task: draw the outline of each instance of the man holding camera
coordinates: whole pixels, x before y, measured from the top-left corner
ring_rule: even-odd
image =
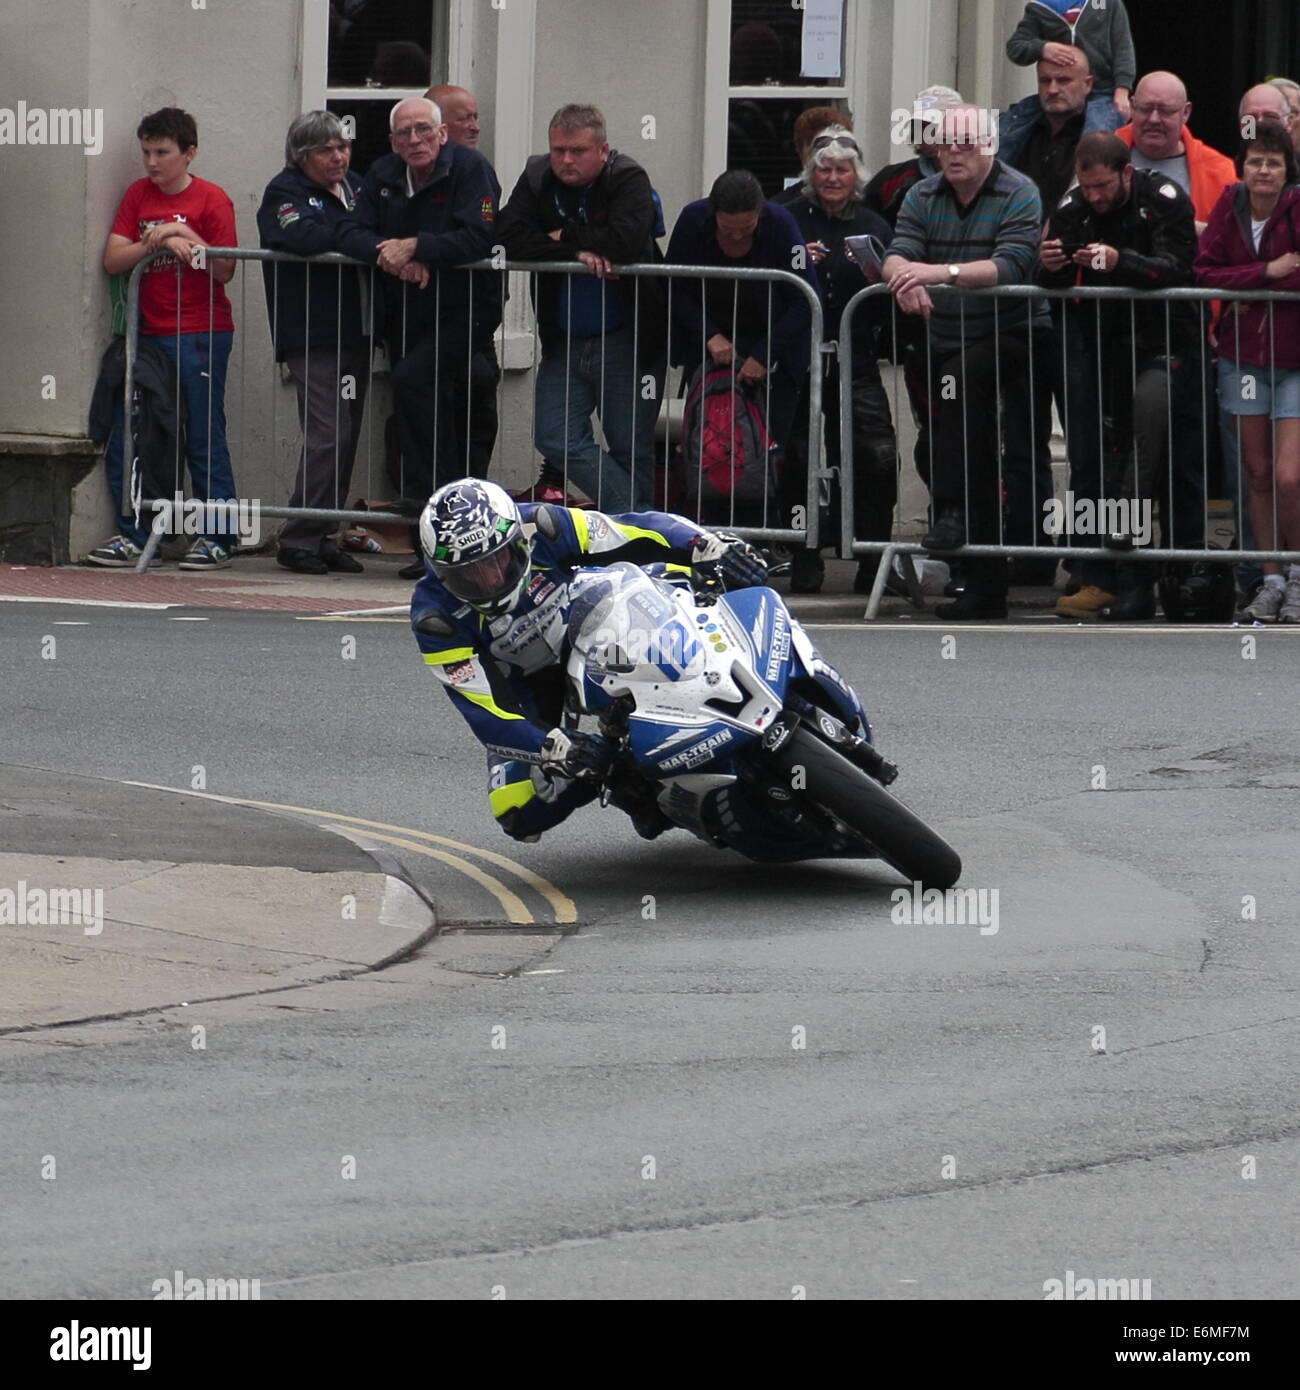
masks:
[[[1125,499],[1146,513],[1158,503],[1164,547],[1204,545],[1204,503],[1200,453],[1180,449],[1175,460],[1169,445],[1182,429],[1195,429],[1195,384],[1199,379],[1196,305],[1189,302],[1136,303],[1122,299],[1068,301],[1066,321],[1070,363],[1068,443],[1075,496],[1097,501]],[[1076,185],[1052,213],[1040,250],[1044,286],[1111,285],[1151,290],[1190,285],[1197,244],[1193,207],[1185,191],[1163,173],[1133,169],[1127,146],[1114,135],[1096,132],[1080,139],[1075,158]],[[1145,619],[1155,616],[1154,573],[1150,566],[1092,561],[1084,565],[1080,591],[1057,600],[1056,611],[1062,618]],[[1110,538],[1111,544],[1131,544],[1131,536]]]

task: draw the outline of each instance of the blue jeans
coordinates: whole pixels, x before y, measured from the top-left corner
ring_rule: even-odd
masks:
[[[175,369],[179,361],[179,391],[185,407],[185,452],[194,498],[201,501],[231,500],[237,496],[226,436],[224,401],[227,369],[233,341],[233,332],[210,333],[203,332],[151,338]],[[114,423],[104,456],[108,482],[116,507],[121,511],[124,406],[120,397],[114,403]],[[143,526],[132,515],[117,515],[118,531],[139,546],[144,545],[149,533],[149,516],[142,515]],[[217,530],[207,538],[231,549],[231,534]],[[156,472],[167,474],[166,461],[155,461]]]
[[[663,363],[651,363],[638,353],[632,332],[625,327],[600,337],[560,337],[543,357],[537,372],[535,395],[535,446],[548,464],[572,479],[602,511],[615,513],[648,509],[653,492],[655,422],[661,402],[664,377]],[[591,419],[597,413],[610,450],[606,452],[596,443]],[[652,398],[646,400],[642,382],[646,376],[654,379]]]
[[[1256,548],[1244,493],[1236,417],[1227,410],[1220,408],[1219,421],[1223,458],[1223,493],[1232,503],[1237,548],[1246,552]],[[1263,576],[1262,566],[1258,561],[1244,560],[1234,567],[1238,588],[1247,593]]]

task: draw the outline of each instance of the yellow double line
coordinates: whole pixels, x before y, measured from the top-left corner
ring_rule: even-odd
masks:
[[[463,856],[473,855],[513,875],[533,889],[549,904],[556,924],[570,924],[577,920],[576,903],[552,883],[525,866],[502,854],[424,831],[316,809],[239,798],[239,803],[263,809],[286,811],[339,822],[351,828],[363,829],[373,839],[435,859],[462,873],[490,893],[499,903],[509,922],[519,925],[535,924],[536,919],[523,899],[499,878],[485,871]],[[429,848],[430,844],[442,845],[447,849]],[[379,831],[399,832],[385,835]]]

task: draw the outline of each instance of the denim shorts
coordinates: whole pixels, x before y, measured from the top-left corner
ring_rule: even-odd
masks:
[[[1273,369],[1237,363],[1221,356],[1218,371],[1218,391],[1221,408],[1232,415],[1263,416],[1278,419],[1300,418],[1300,369]]]

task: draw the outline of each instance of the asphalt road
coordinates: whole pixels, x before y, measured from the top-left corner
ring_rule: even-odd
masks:
[[[1149,1278],[1153,1298],[1287,1298],[1300,1291],[1300,1151],[1296,792],[1300,779],[1294,634],[1264,631],[1247,661],[1241,631],[1093,630],[1055,626],[962,631],[846,626],[814,631],[815,640],[864,696],[882,748],[904,768],[897,790],[963,853],[965,885],[997,893],[997,930],[891,922],[893,872],[870,862],[761,870],[675,834],[644,844],[618,812],[589,809],[533,847],[500,837],[486,810],[482,758],[397,623],[302,620],[287,614],[139,612],[28,605],[0,613],[2,761],[111,778],[204,790],[360,819],[502,853],[555,888],[520,892],[532,922],[511,924],[498,898],[456,862],[393,846],[451,928],[411,962],[356,980],[0,1039],[0,1297],[147,1297],[160,1276],[258,1277],[263,1298],[757,1298],[1042,1298],[1049,1279]],[[207,1027],[207,1049],[190,1048],[193,1024]]]

